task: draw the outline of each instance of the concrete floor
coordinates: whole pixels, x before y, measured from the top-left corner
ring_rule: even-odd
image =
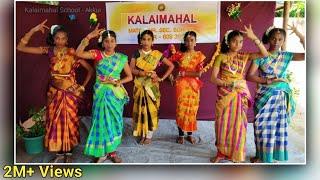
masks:
[[[122,158],[124,163],[163,163],[168,164],[175,163],[179,164],[192,163],[198,164],[209,163],[209,158],[215,156],[217,151],[214,145],[214,122],[208,121],[198,121],[198,131],[194,134],[197,139],[197,144],[193,145],[187,142],[183,145],[177,144],[175,141],[177,134],[177,128],[174,120],[161,119],[159,125],[159,129],[155,132],[152,144],[148,145],[139,145],[136,140],[132,135],[132,124],[129,118],[124,118],[125,125],[124,134],[122,143],[118,149],[118,155]],[[305,158],[305,130],[304,113],[300,112],[296,112],[295,119],[290,125],[289,132],[289,161],[284,163],[305,163],[306,159]],[[81,138],[81,144],[75,148],[73,153],[74,163],[92,163],[94,158],[83,155],[83,149],[91,122],[91,117],[82,117],[80,130]],[[46,151],[35,155],[28,155],[24,150],[23,142],[17,142],[16,163],[48,163],[54,156]],[[246,163],[249,163],[249,158],[255,155],[255,151],[253,131],[253,123],[248,123],[247,140],[247,148]],[[106,160],[105,163],[111,163],[110,161]],[[228,161],[224,161],[224,163],[232,163]]]

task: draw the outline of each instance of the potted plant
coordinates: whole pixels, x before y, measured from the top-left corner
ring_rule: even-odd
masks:
[[[30,109],[29,114],[30,118],[23,122],[23,124],[20,120],[18,125],[17,123],[17,129],[16,134],[18,139],[21,138],[24,140],[26,152],[29,154],[35,154],[39,153],[43,151],[43,142],[45,131],[45,122],[46,108],[44,107],[36,111],[34,108]]]

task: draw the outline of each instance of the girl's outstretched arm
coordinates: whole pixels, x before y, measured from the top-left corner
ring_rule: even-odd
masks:
[[[27,46],[28,43],[32,36],[35,32],[40,31],[41,31],[43,35],[46,29],[51,29],[45,24],[47,21],[47,19],[38,25],[34,27],[28,32],[25,34],[23,38],[21,38],[21,39],[17,46],[17,50],[23,52],[33,54],[47,54],[48,52],[48,47],[31,47]]]
[[[84,38],[79,45],[76,51],[76,55],[81,58],[88,59],[95,59],[95,55],[89,51],[84,51],[84,50],[89,44],[89,42],[91,39],[99,36],[102,30],[103,32],[104,28],[99,29],[99,25],[101,24],[98,24],[95,29]]]

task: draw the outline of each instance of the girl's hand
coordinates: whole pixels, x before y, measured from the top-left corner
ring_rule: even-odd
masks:
[[[33,32],[41,31],[44,35],[45,30],[48,29],[49,31],[50,28],[45,24],[47,21],[47,19],[45,20],[41,23],[33,28],[32,29]]]
[[[115,80],[109,79],[104,76],[98,76],[99,79],[102,83],[107,84],[111,84],[116,86],[120,86],[121,85],[120,80]]]
[[[162,79],[158,77],[155,78],[151,81],[156,82],[162,82]]]
[[[272,84],[276,82],[287,82],[287,80],[286,79],[274,77],[275,78],[268,78],[267,80],[267,84]]]
[[[290,30],[292,31],[290,34],[296,33],[295,34],[299,33],[297,30],[297,28],[295,24],[293,23],[292,25],[288,25],[288,30]]]
[[[153,82],[160,82],[161,80],[155,72],[151,75],[151,77]]]
[[[77,84],[75,84],[73,85],[68,88],[67,87],[67,91],[73,92],[77,91],[75,90],[79,88],[79,85]]]
[[[116,80],[115,82],[114,80],[114,85],[118,87],[119,86],[121,86],[121,84],[120,80]]]
[[[149,76],[153,79],[157,78],[158,77],[156,73],[157,72],[152,72],[151,76]]]
[[[248,27],[244,25],[245,31],[240,31],[245,34],[246,34],[246,35],[249,39],[253,40],[257,39],[257,37],[254,33],[252,29],[251,23],[250,25],[249,23],[249,27]]]
[[[94,30],[90,33],[87,35],[87,38],[91,39],[96,37],[100,36],[100,34],[106,29],[104,28],[99,29],[100,23],[98,23]]]
[[[272,84],[274,82],[287,82],[287,80],[282,78],[276,78],[272,80]]]

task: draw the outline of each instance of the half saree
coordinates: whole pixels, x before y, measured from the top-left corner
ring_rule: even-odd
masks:
[[[134,99],[133,112],[133,124],[134,128],[133,135],[136,136],[140,136],[147,137],[148,132],[152,132],[158,128],[158,112],[160,104],[160,91],[158,82],[153,82],[151,78],[146,76],[144,77],[140,77],[136,76],[134,80],[133,99]],[[155,70],[159,62],[164,58],[161,52],[157,50],[154,50],[148,54],[141,53],[143,51],[138,51],[133,55],[136,60],[136,67],[140,70],[146,71],[147,72],[151,72]]]
[[[246,143],[247,121],[247,117],[246,115],[248,107],[251,105],[251,96],[247,86],[246,82],[243,77],[244,70],[248,59],[250,55],[239,53],[233,58],[228,58],[230,57],[224,54],[220,54],[216,59],[214,63],[214,67],[220,68],[220,79],[225,82],[234,82],[234,87],[230,87],[218,86],[217,93],[217,97],[215,115],[215,128],[216,144],[218,155],[222,155],[226,157],[234,162],[241,162],[245,160],[246,153],[246,149],[245,147]]]
[[[79,64],[75,57],[75,50],[71,48],[66,49],[63,53],[61,52],[54,55],[53,48],[49,48],[48,53],[50,60],[50,73],[51,77],[50,82],[49,89],[47,93],[47,119],[46,124],[45,143],[45,147],[47,147],[49,152],[68,152],[72,150],[79,142],[80,138],[79,133],[79,119],[77,115],[78,111],[78,105],[80,101],[82,96],[82,92],[74,92],[66,90],[73,85],[77,84],[75,75],[75,71]]]
[[[284,161],[288,160],[288,125],[295,110],[295,103],[292,94],[292,90],[287,82],[278,82],[268,85],[264,84],[260,84],[256,94],[254,107],[255,117],[254,128],[255,132],[256,156],[263,162],[272,162],[275,160]],[[267,57],[254,60],[254,63],[259,66],[260,76],[264,78],[274,78],[274,77],[286,79],[286,72],[289,64],[293,57],[293,53],[282,51],[284,52],[277,52]]]
[[[182,131],[187,132],[193,132],[197,130],[197,112],[199,107],[200,97],[200,89],[202,86],[201,80],[197,77],[178,77],[175,84],[176,88],[176,105],[177,103],[176,112],[176,121],[177,125]],[[206,57],[205,57],[203,53],[199,51],[196,51],[190,54],[178,52],[173,55],[169,60],[178,62],[179,66],[179,71],[195,72],[199,72],[202,68],[203,62]]]
[[[120,79],[120,75],[128,59],[126,55],[119,53],[115,53],[110,56],[105,56],[101,51],[97,50],[90,50],[91,53],[93,53],[96,61],[96,81],[94,86],[94,90],[92,114],[92,123],[91,127],[84,150],[84,154],[89,155],[96,157],[103,157],[109,153],[114,152],[121,143],[121,141],[123,130],[123,108],[125,104],[129,101],[129,98],[126,91],[122,85],[117,87],[111,84],[103,83],[100,79]]]

